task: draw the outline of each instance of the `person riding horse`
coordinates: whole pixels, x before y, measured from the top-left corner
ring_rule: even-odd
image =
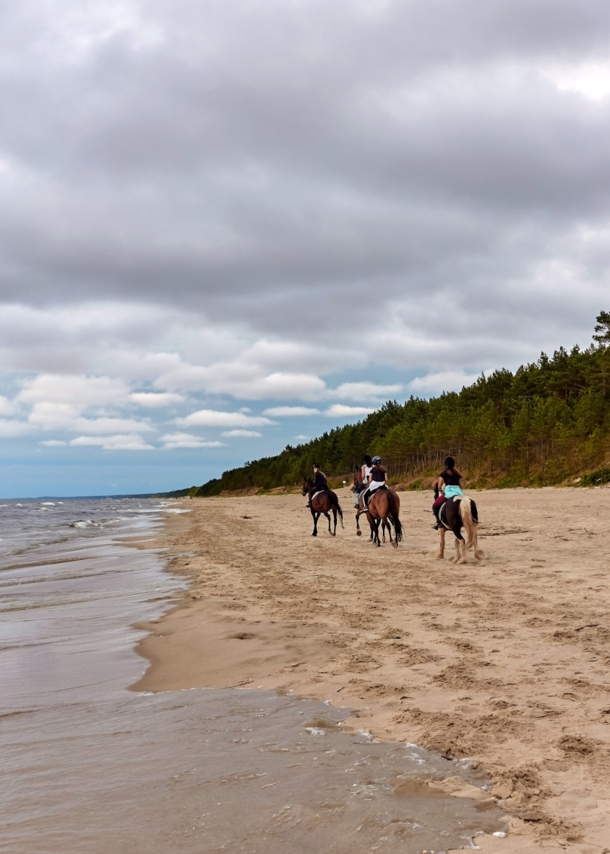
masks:
[[[360,469],[360,474],[361,482],[355,487],[355,507],[358,508],[360,499],[360,495],[368,486],[372,469],[372,458],[368,455],[363,455],[363,464]]]
[[[455,468],[455,460],[449,455],[445,460],[445,469],[441,472],[435,485],[435,492],[436,496],[432,508],[436,522],[433,529],[439,530],[442,526],[440,519],[441,508],[447,500],[464,494],[462,490],[462,476]]]
[[[321,470],[318,464],[314,462],[313,467],[314,476],[312,486],[312,487],[309,491],[309,499],[307,507],[311,507],[311,499],[316,492],[324,491],[329,489],[326,476]]]
[[[387,485],[387,471],[383,465],[380,456],[374,456],[372,460],[372,466],[369,477],[369,482],[363,496],[363,504],[366,509],[369,500],[374,492],[378,489]]]

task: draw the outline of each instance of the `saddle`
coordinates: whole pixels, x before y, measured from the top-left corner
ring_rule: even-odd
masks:
[[[373,495],[380,491],[388,489],[388,485],[385,483],[372,492],[370,492],[368,488],[365,491],[363,500],[364,508],[367,509],[369,502]]]
[[[450,501],[451,502],[455,501],[455,498],[460,498],[463,496],[453,496],[446,499],[440,507],[436,515],[437,515],[438,522],[442,525],[449,531],[450,527],[447,523],[443,517],[443,512]]]
[[[323,490],[317,490],[311,497],[311,501],[312,501],[318,496],[329,490],[325,489],[321,489]]]

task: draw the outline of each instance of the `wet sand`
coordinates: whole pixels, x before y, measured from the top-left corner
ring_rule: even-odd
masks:
[[[269,688],[354,709],[342,729],[367,730],[381,741],[409,741],[454,758],[471,757],[494,779],[494,794],[510,817],[508,838],[481,837],[476,842],[485,852],[609,854],[610,846],[610,546],[606,541],[610,515],[607,489],[492,490],[475,495],[481,515],[480,540],[486,558],[461,566],[434,558],[439,537],[432,529],[429,494],[401,493],[405,538],[396,551],[387,544],[378,549],[355,537],[350,492],[340,491],[347,526],[334,539],[325,534],[311,538],[311,519],[301,496],[287,495],[189,500],[182,503],[193,513],[172,516],[160,542],[171,550],[170,569],[191,577],[191,587],[177,608],[157,622],[141,625],[151,631],[138,650],[153,663],[135,689],[153,691],[207,686]],[[462,781],[448,779],[441,788],[456,794],[472,794]]]

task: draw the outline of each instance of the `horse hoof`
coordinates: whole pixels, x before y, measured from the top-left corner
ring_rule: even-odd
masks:
[[[394,542],[392,542],[392,547],[396,549],[398,547],[398,543]]]
[[[362,534],[361,530],[357,530],[356,534],[358,535],[356,536],[361,536]]]

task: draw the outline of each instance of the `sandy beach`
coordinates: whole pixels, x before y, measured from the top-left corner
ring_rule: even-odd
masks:
[[[481,514],[480,542],[485,558],[456,567],[450,538],[445,560],[435,559],[439,535],[432,529],[430,493],[401,493],[404,539],[398,549],[371,546],[367,536],[355,537],[351,492],[339,491],[346,524],[334,539],[323,530],[318,538],[311,538],[311,518],[301,495],[272,495],[183,500],[182,506],[191,513],[172,515],[158,544],[169,550],[169,570],[190,576],[191,584],[176,608],[158,621],[142,625],[151,631],[138,648],[152,664],[135,689],[152,692],[191,687],[262,687],[353,708],[344,729],[366,730],[382,741],[410,741],[455,758],[470,757],[493,778],[493,794],[510,817],[508,838],[483,837],[476,839],[483,851],[526,854],[567,851],[582,854],[610,854],[610,563],[608,490],[604,489],[520,489],[473,493]],[[461,781],[449,779],[441,786],[449,793],[471,795]]]

